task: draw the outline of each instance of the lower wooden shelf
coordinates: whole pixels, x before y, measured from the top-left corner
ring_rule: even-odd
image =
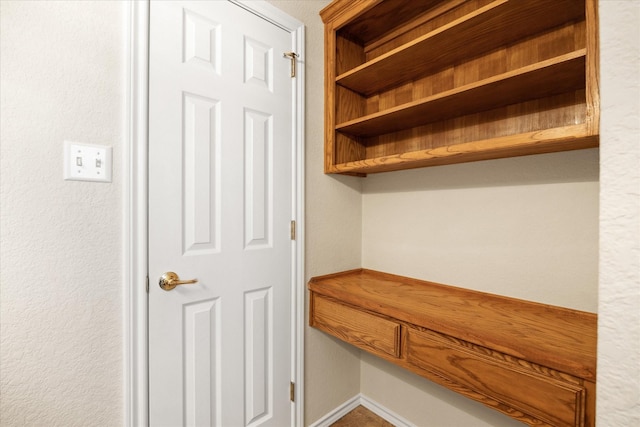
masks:
[[[520,300],[363,269],[312,278],[308,285],[310,292],[310,325],[530,425],[569,426],[595,426],[595,398],[597,319],[595,314]]]
[[[433,148],[365,158],[336,164],[327,167],[326,173],[351,174],[363,174],[385,172],[432,166],[444,165],[476,161],[573,150],[589,148],[595,148],[599,146],[599,136],[592,134],[585,123],[576,125],[540,130],[470,142],[465,142]]]

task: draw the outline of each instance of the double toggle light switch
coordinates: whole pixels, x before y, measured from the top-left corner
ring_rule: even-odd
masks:
[[[84,144],[68,141],[64,141],[64,180],[71,180],[105,182],[112,182],[112,147],[102,145]]]

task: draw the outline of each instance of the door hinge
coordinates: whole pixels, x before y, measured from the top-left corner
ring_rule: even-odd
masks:
[[[149,293],[149,278],[150,277],[146,276],[146,283],[145,287],[146,289],[146,293]]]
[[[290,230],[291,240],[296,240],[296,221],[294,220],[291,221]]]
[[[294,382],[290,382],[290,400],[291,402],[295,402],[295,384]]]
[[[291,51],[292,52],[287,52],[283,53],[283,57],[287,57],[290,58],[291,62],[291,72],[290,74],[292,78],[296,77],[296,59],[300,56],[296,53]]]

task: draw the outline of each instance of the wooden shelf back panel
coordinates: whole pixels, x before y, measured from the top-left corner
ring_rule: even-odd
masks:
[[[336,125],[336,130],[347,134],[366,137],[375,136],[432,122],[445,120],[453,117],[466,115],[475,111],[483,111],[507,105],[585,88],[585,49],[577,52],[548,60],[511,72],[499,75],[400,106]],[[554,85],[547,84],[552,78]]]
[[[479,9],[464,17],[452,22],[347,72],[338,75],[336,79],[337,83],[357,92],[368,95],[413,79],[417,76],[432,73],[446,66],[497,48],[506,44],[561,25],[567,22],[584,19],[584,3],[573,0],[541,0],[537,1],[499,0]]]
[[[598,147],[599,143],[598,136],[591,135],[586,125],[576,125],[530,132],[478,141],[468,142],[416,151],[406,151],[401,153],[379,157],[363,157],[358,160],[353,160],[334,164],[329,172],[338,173],[363,174],[385,172],[432,166],[445,165],[476,161],[538,154]]]
[[[441,1],[434,7],[424,12],[416,15],[415,19],[401,25],[396,26],[394,30],[384,34],[383,36],[379,37],[364,45],[367,61],[371,60],[424,35],[467,15],[472,12],[491,3],[496,0],[448,0]]]
[[[553,30],[492,51],[449,66],[439,71],[378,93],[368,97],[360,97],[366,100],[366,114],[371,114],[440,93],[501,75],[508,77],[512,72],[516,73],[527,68],[549,60],[558,60],[566,57],[571,60],[572,55],[581,55],[583,51],[586,59],[585,22],[571,23]],[[348,90],[339,85],[335,85],[336,91]],[[545,82],[545,86],[554,86],[554,80]],[[344,108],[342,104],[337,104],[338,109]],[[585,77],[585,72],[580,73]]]
[[[483,146],[482,142],[496,140],[498,144],[494,148],[507,148],[498,138],[513,136],[511,143],[514,147],[518,147],[518,135],[537,131],[539,135],[538,143],[545,145],[544,137],[549,129],[560,128],[579,130],[573,127],[577,124],[585,129],[586,111],[584,89],[573,92],[511,105],[416,127],[369,138],[358,138],[367,146],[363,157],[353,160],[372,159],[423,150],[432,150],[444,147],[451,147],[449,154],[453,155],[460,152],[461,144],[475,143],[471,147],[479,148]],[[530,146],[533,150],[541,147]],[[344,135],[337,131],[336,136]],[[551,135],[561,136],[555,132]]]
[[[361,45],[365,45],[379,38],[381,34],[385,34],[394,30],[397,26],[412,20],[418,15],[435,7],[442,0],[421,0],[419,1],[395,1],[379,2],[374,6],[369,8],[352,21],[340,28],[340,33],[347,38],[357,40]],[[394,19],[388,19],[391,15]]]

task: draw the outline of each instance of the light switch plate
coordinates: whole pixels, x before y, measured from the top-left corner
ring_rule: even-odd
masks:
[[[64,141],[64,180],[71,180],[101,182],[112,182],[112,147],[108,146],[79,143],[68,141]]]

